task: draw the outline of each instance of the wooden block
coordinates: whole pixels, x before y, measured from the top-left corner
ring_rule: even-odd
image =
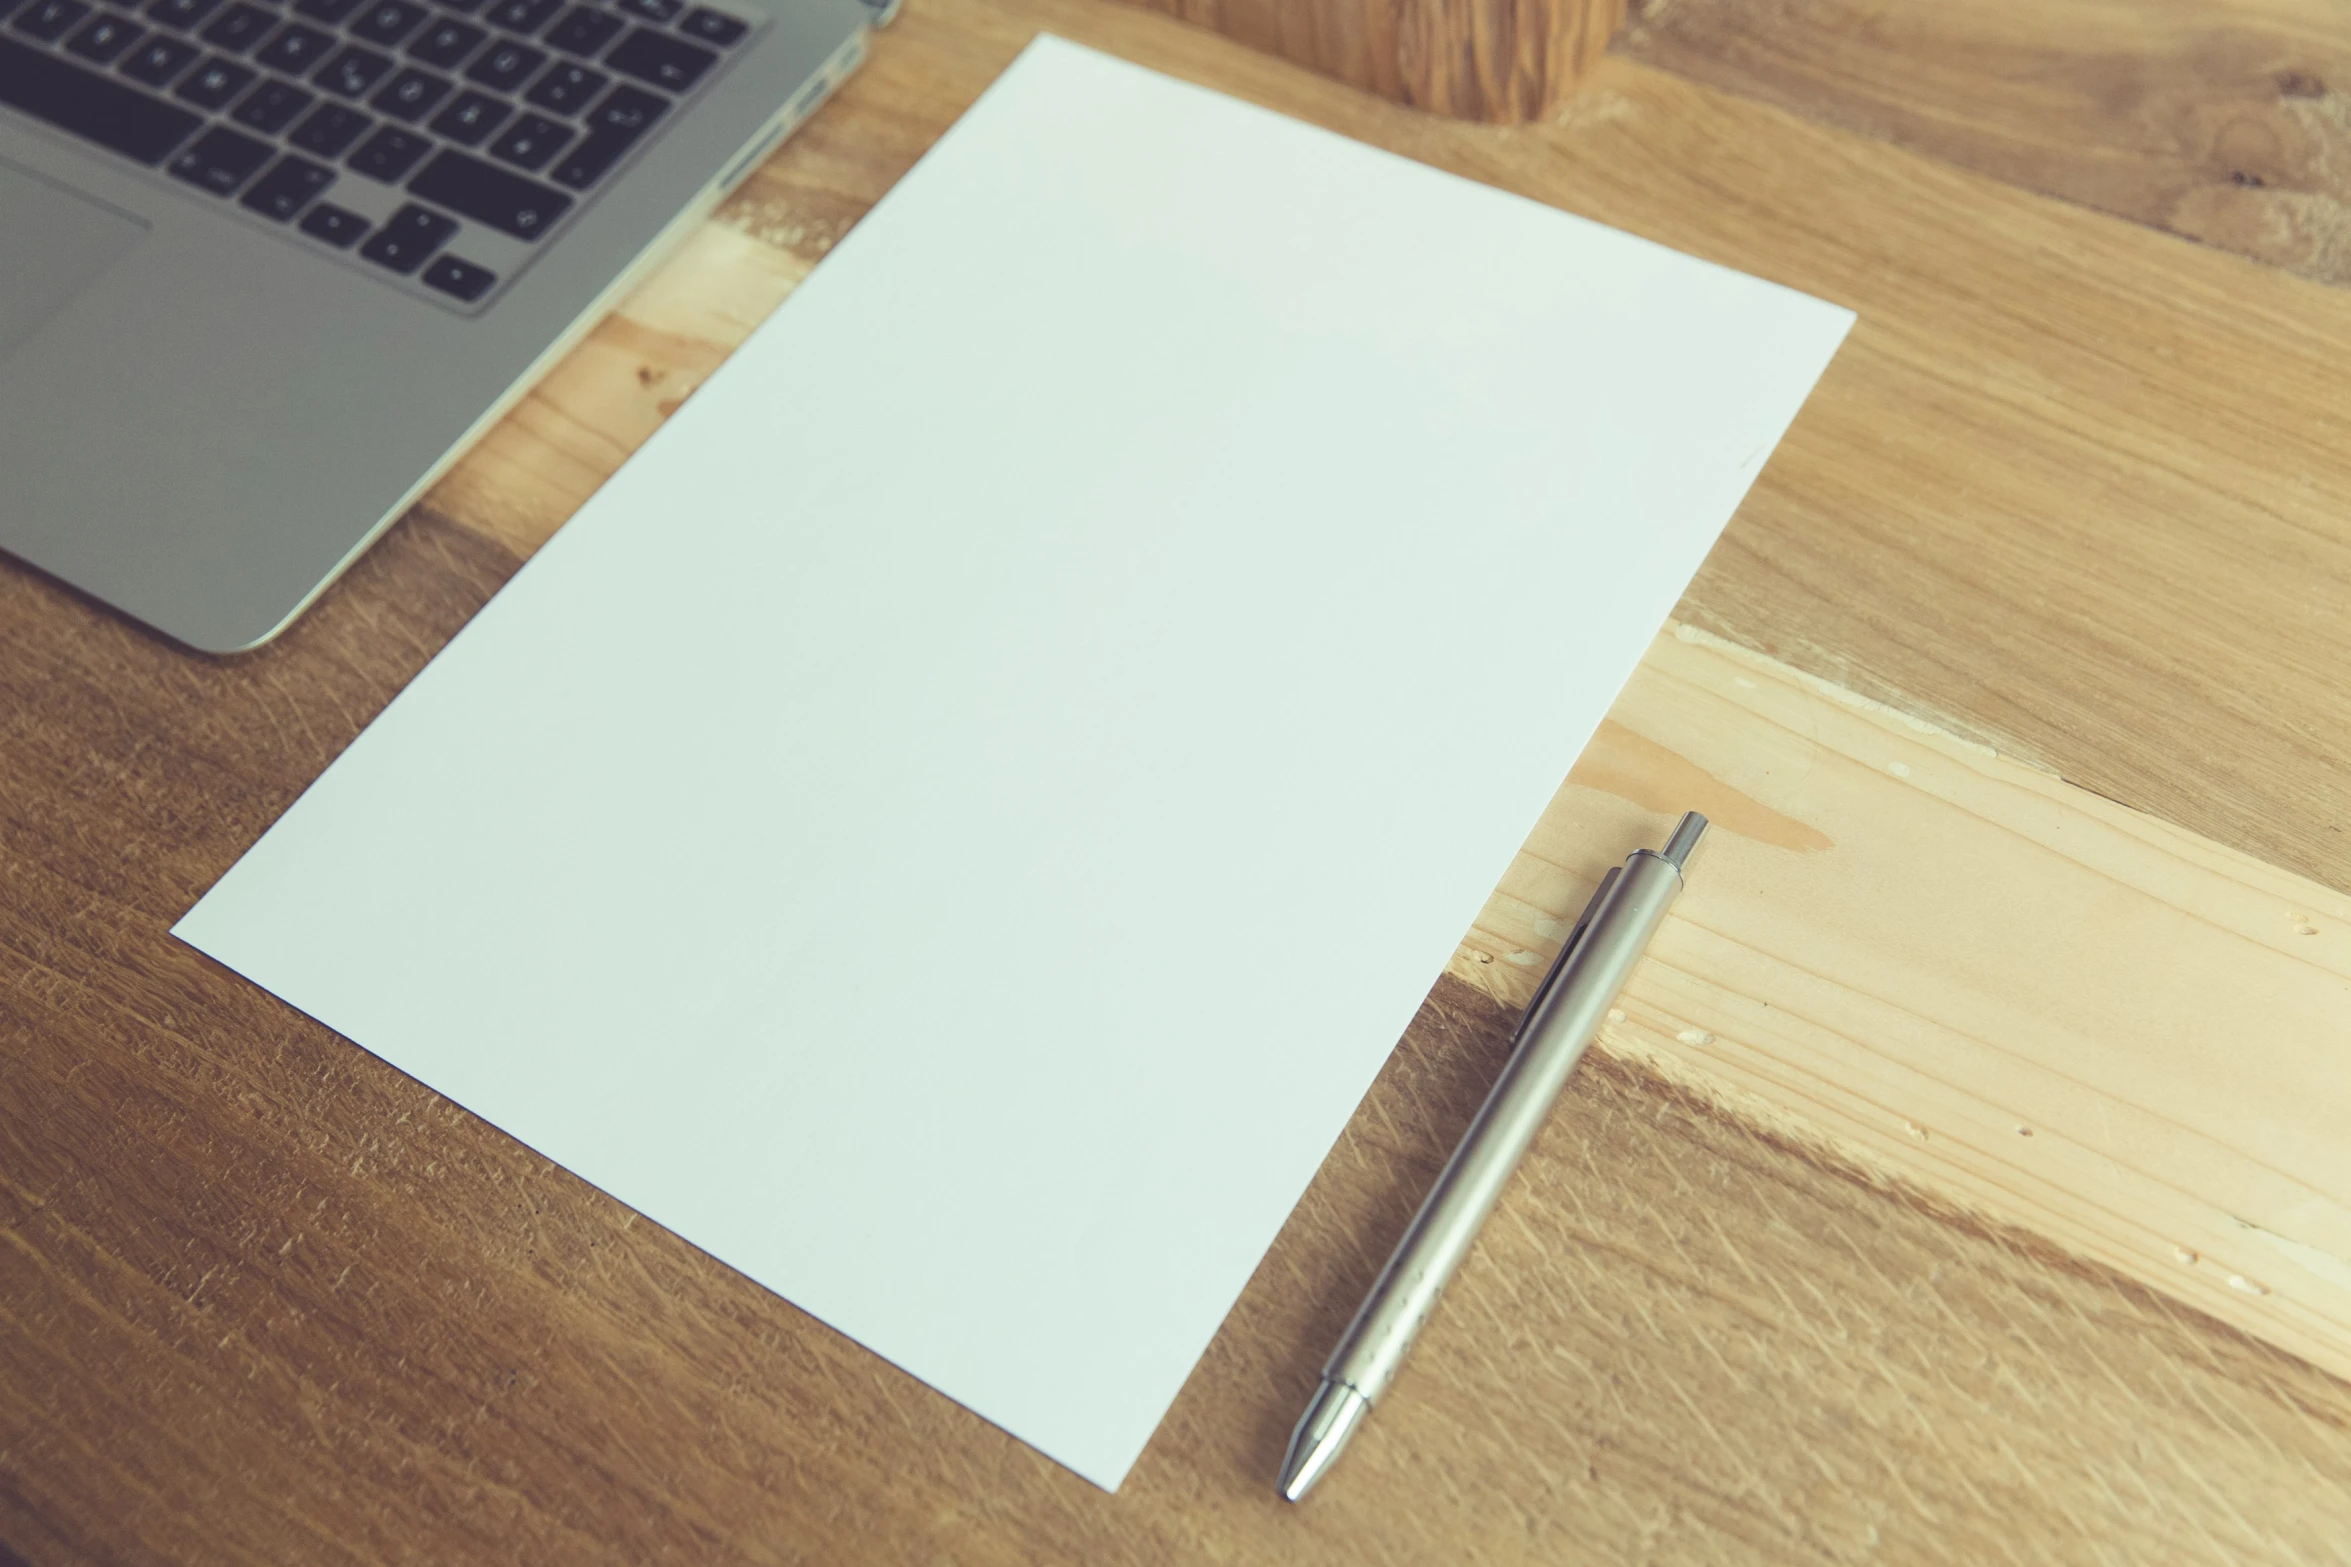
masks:
[[[1659,638],[1454,962],[1455,973],[1521,1005],[1600,874],[1690,808],[1708,813],[1716,831],[1602,1042],[1762,1123],[1966,1210],[2031,1230],[2345,1376],[2351,1376],[2351,1085],[2343,1044],[2351,1007],[2351,900],[1686,626]]]
[[[1240,41],[1407,105],[1463,119],[1513,124],[1543,117],[1567,95],[1606,46],[1624,17],[1624,0],[1256,0],[1131,0],[1145,7],[1220,31]]]

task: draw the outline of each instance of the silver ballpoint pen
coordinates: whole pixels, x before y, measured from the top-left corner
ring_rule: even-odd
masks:
[[[1387,1387],[1682,886],[1684,865],[1708,823],[1696,812],[1684,815],[1662,851],[1638,850],[1603,879],[1523,1015],[1505,1068],[1324,1367],[1320,1387],[1292,1434],[1278,1486],[1286,1500],[1299,1501],[1330,1468]]]

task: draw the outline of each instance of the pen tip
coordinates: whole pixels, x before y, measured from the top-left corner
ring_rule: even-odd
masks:
[[[1661,857],[1673,864],[1677,871],[1684,868],[1688,859],[1708,825],[1707,818],[1695,811],[1684,814],[1661,853]]]
[[[1285,1500],[1298,1502],[1328,1470],[1351,1439],[1371,1404],[1360,1391],[1344,1383],[1325,1380],[1294,1430],[1284,1462],[1278,1488]]]

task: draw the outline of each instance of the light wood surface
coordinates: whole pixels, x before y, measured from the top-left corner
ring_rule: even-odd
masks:
[[[1937,0],[1640,0],[1621,44],[1628,56],[2040,191],[2336,284],[2351,282],[2351,200],[2343,172],[2351,154],[2351,42],[2342,5],[2330,0],[2066,0],[2046,5],[1941,3]]]
[[[1130,0],[1151,9],[1223,32],[1237,40],[1404,104],[1466,119],[1509,125],[1537,119],[1554,110],[1582,79],[1624,19],[1624,0],[1284,0]]]
[[[1660,637],[1492,901],[1452,969],[1513,1007],[1521,1006],[1602,871],[1691,808],[1709,813],[1716,831],[1602,1043],[1754,1121],[1946,1201],[2039,1234],[2349,1377],[2351,1370],[2351,899],[1685,627]]]
[[[2351,445],[2333,392],[2351,343],[2343,293],[1619,58],[1549,123],[1512,132],[1437,120],[1348,91],[1201,30],[1082,0],[916,0],[870,68],[278,646],[227,664],[193,660],[12,568],[0,573],[0,1542],[28,1561],[2340,1561],[2351,1559],[2351,1387],[2206,1308],[2315,1346],[2332,1318],[2266,1240],[2222,1226],[2176,1276],[2139,1244],[2214,1212],[2326,1251],[2339,1218],[2341,1167],[2303,1143],[2268,1163],[2337,1208],[2296,1207],[2256,1166],[2271,1130],[2196,1103],[2151,1138],[2125,1112],[2172,1113],[2214,1062],[2325,1066],[2307,1053],[2130,1057],[2135,1040],[2091,1025],[2056,1041],[2096,1069],[2053,1096],[1998,1058],[2016,1038],[2047,1046],[1976,960],[1958,970],[1835,899],[1886,891],[1889,847],[1923,811],[2060,907],[2096,871],[2116,886],[2100,920],[2180,915],[2182,951],[2233,939],[2255,967],[2306,942],[2339,974],[2341,904],[2290,879],[2351,886],[2342,837]],[[1042,26],[1854,306],[1863,318],[1688,598],[1687,622],[1981,741],[2023,770],[1807,686],[1796,674],[1679,640],[1663,644],[1461,960],[1486,985],[1540,947],[1536,920],[1658,819],[1683,763],[1751,804],[1709,852],[1722,899],[1692,904],[1485,1237],[1396,1395],[1314,1507],[1286,1510],[1266,1480],[1317,1362],[1491,1076],[1508,1015],[1455,979],[1443,982],[1120,1496],[1104,1496],[246,985],[164,933],[191,902]],[[1741,868],[1794,866],[1805,935],[1834,938],[1839,965],[1793,973],[1793,928],[1727,953]],[[1917,893],[1889,922],[1917,936],[1984,887]],[[2165,1141],[2201,1135],[2208,1156],[2184,1191],[2157,1192]],[[1772,729],[1778,739],[1713,755],[1695,722]]]

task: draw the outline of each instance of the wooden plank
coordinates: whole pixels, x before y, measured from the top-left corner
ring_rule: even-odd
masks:
[[[1455,961],[1455,973],[1520,1006],[1602,871],[1691,808],[1708,812],[1718,829],[1604,1042],[1752,1118],[1955,1205],[2031,1230],[2348,1377],[2351,1370],[2351,1010],[2351,900],[1685,626],[1658,640]]]
[[[2059,0],[2050,4],[1939,4],[1932,0],[1640,0],[1617,47],[1631,58],[2055,196],[2337,285],[2351,281],[2351,14],[2328,0]]]
[[[1225,33],[1239,41],[1406,105],[1472,120],[1518,125],[1556,110],[1603,51],[1624,18],[1625,0],[1130,0],[1151,9]]]

